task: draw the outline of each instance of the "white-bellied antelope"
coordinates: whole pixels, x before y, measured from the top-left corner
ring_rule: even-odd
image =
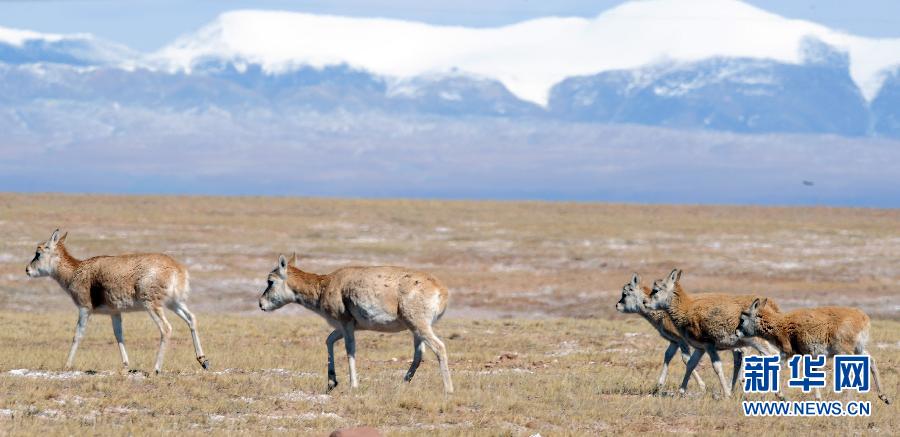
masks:
[[[867,354],[866,347],[869,336],[870,319],[864,312],[856,308],[842,307],[824,307],[799,309],[783,313],[773,311],[766,305],[767,299],[756,299],[742,312],[736,335],[743,337],[759,336],[776,346],[781,352],[783,361],[796,354],[831,357],[835,355],[860,355]],[[870,369],[875,388],[880,399],[889,405],[890,399],[881,391],[880,376],[874,358],[870,357]],[[822,397],[816,388],[816,398]]]
[[[445,392],[452,393],[453,389],[445,344],[434,334],[432,326],[443,314],[447,307],[448,291],[436,278],[429,274],[399,267],[345,267],[324,276],[305,272],[294,266],[296,255],[287,260],[282,254],[275,269],[267,276],[267,286],[259,300],[259,307],[264,311],[273,311],[289,303],[297,303],[313,311],[325,319],[334,329],[326,340],[328,356],[328,391],[337,385],[334,363],[333,343],[343,338],[348,359],[351,387],[359,387],[355,365],[355,331],[368,330],[383,332],[398,332],[409,330],[413,335],[414,359],[404,379],[407,383],[412,379],[421,361],[423,348],[427,345],[436,355],[439,363]]]
[[[682,383],[681,392],[686,390],[689,378],[704,353],[708,353],[714,369],[720,381],[725,397],[730,397],[739,374],[742,361],[742,354],[735,354],[731,385],[727,385],[718,351],[723,350],[735,350],[746,347],[751,347],[763,354],[770,354],[769,345],[763,345],[754,339],[745,337],[739,337],[734,333],[739,323],[741,311],[759,296],[718,294],[690,295],[683,290],[679,282],[682,274],[682,270],[674,269],[665,280],[656,280],[646,303],[650,309],[666,311],[683,337],[695,349],[688,364],[688,368]],[[770,300],[767,305],[774,311],[778,311],[778,306]]]
[[[61,236],[57,228],[48,240],[38,244],[34,257],[25,270],[29,277],[52,277],[69,294],[79,311],[79,315],[74,337],[66,363],[66,368],[72,367],[76,351],[81,341],[91,314],[96,313],[111,315],[114,333],[124,366],[128,368],[129,362],[125,348],[121,314],[125,312],[146,310],[160,330],[160,344],[155,363],[156,374],[161,371],[164,354],[172,329],[165,316],[164,307],[168,308],[185,321],[190,328],[197,359],[204,369],[209,368],[209,361],[205,358],[198,335],[196,318],[184,304],[190,291],[188,270],[169,256],[162,254],[138,254],[111,256],[99,256],[81,260],[71,256],[65,246],[66,234]]]

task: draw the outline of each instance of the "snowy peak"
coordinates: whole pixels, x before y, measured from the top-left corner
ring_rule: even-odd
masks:
[[[30,30],[17,29],[4,27],[0,26],[0,44],[3,44],[20,47],[28,41],[34,41],[57,42],[64,39],[88,39],[92,37],[87,34],[79,34],[67,35],[35,32]]]
[[[900,39],[869,39],[848,35],[811,22],[787,19],[734,0],[650,0],[625,3],[590,19],[547,17],[494,28],[465,28],[377,18],[355,18],[274,11],[236,11],[223,14],[212,22],[147,56],[87,35],[59,35],[0,28],[0,104],[21,105],[37,100],[123,104],[141,108],[178,108],[182,110],[269,111],[277,107],[283,115],[299,110],[320,113],[371,112],[393,116],[486,117],[549,119],[587,123],[619,123],[756,133],[781,132],[900,137]]]
[[[438,26],[392,19],[338,17],[289,12],[244,10],[226,13],[197,32],[184,36],[151,56],[154,63],[170,70],[191,71],[194,66],[212,58],[259,64],[269,73],[282,73],[303,66],[323,67],[344,64],[385,76],[400,78],[451,71],[460,71],[498,80],[520,99],[546,106],[552,86],[569,77],[590,75],[612,70],[635,69],[661,62],[693,62],[715,57],[757,58],[795,64],[804,63],[804,41],[814,38],[847,53],[852,78],[870,101],[878,92],[888,67],[900,64],[900,39],[867,39],[838,32],[811,22],[784,18],[735,0],[649,0],[624,3],[591,19],[547,17],[496,28],[474,28]]]
[[[103,65],[134,64],[138,58],[137,54],[126,47],[121,45],[97,39],[89,34],[73,34],[65,35],[61,34],[41,33],[32,31],[0,27],[0,62],[8,64],[23,64],[46,63],[67,64],[80,66]]]

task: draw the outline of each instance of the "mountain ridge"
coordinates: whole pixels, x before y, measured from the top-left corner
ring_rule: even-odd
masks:
[[[352,18],[277,11],[236,11],[224,13],[211,23],[152,53],[142,53],[84,34],[64,35],[0,28],[1,103],[64,100],[197,110],[211,104],[224,110],[243,110],[249,107],[333,111],[381,111],[402,116],[418,112],[451,117],[515,117],[556,119],[570,122],[617,123],[754,133],[805,133],[900,137],[900,39],[869,39],[847,35],[803,20],[790,20],[734,0],[651,0],[621,4],[591,19],[558,17],[541,18],[495,28],[472,29],[376,18]],[[650,23],[658,24],[632,39],[612,45],[606,40]],[[865,61],[873,46],[883,55],[877,64]],[[684,30],[683,40],[667,41],[676,30]],[[722,32],[717,41],[699,42],[711,33]],[[587,57],[585,46],[605,42]],[[562,63],[576,55],[582,60]],[[870,94],[875,80],[879,92]]]

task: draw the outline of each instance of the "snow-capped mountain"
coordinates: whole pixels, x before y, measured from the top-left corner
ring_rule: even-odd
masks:
[[[0,28],[0,104],[63,100],[153,108],[244,110],[383,112],[389,114],[427,114],[448,117],[519,117],[594,123],[626,123],[681,128],[748,132],[826,133],[850,136],[879,135],[900,137],[900,39],[875,39],[852,36],[808,21],[787,19],[735,0],[649,0],[624,3],[591,19],[548,17],[496,28],[463,28],[376,18],[352,18],[277,11],[237,11],[225,13],[207,25],[147,55],[85,34],[61,35]]]
[[[16,65],[21,64],[52,63],[79,66],[104,65],[126,65],[135,61],[138,55],[125,46],[97,39],[88,34],[80,34],[68,35],[39,33],[26,30],[13,29],[0,27],[0,63]]]
[[[349,65],[381,76],[410,77],[431,73],[457,70],[498,80],[520,99],[544,105],[553,86],[568,77],[590,75],[606,71],[636,69],[660,62],[693,62],[715,57],[765,59],[794,65],[803,63],[804,41],[812,37],[848,54],[851,77],[869,101],[877,94],[883,80],[885,68],[900,64],[900,39],[868,39],[845,34],[811,22],[784,18],[735,0],[650,0],[625,3],[592,19],[547,17],[498,28],[482,29],[427,25],[396,20],[326,16],[272,11],[237,11],[224,14],[212,23],[153,54],[151,58],[166,68],[188,71],[212,58],[261,65],[266,72],[285,72],[301,66]]]
[[[543,18],[497,28],[448,27],[384,19],[364,19],[268,11],[234,11],[152,53],[142,53],[87,35],[58,35],[0,28],[0,190],[83,191],[585,199],[665,202],[796,203],[900,206],[900,39],[864,39],[805,21],[786,19],[733,0],[651,0],[626,3],[592,18]],[[54,178],[34,178],[52,168]]]
[[[636,70],[604,72],[596,75],[566,79],[552,89],[549,111],[563,118],[581,121],[601,120],[612,123],[631,123],[682,128],[698,127],[739,132],[772,132],[833,133],[850,136],[865,135],[869,128],[869,115],[866,101],[848,73],[846,56],[839,52],[830,51],[817,41],[806,41],[812,56],[800,65],[769,60],[741,58],[713,58],[697,62],[655,66]]]

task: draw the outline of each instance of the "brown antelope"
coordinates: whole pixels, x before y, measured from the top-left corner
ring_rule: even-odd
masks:
[[[870,319],[864,312],[856,308],[840,307],[824,307],[800,309],[784,313],[775,312],[766,306],[767,299],[755,299],[752,303],[740,316],[740,322],[735,334],[741,337],[759,336],[772,343],[781,351],[782,361],[796,354],[831,357],[835,355],[858,355],[867,354],[866,345],[869,337]],[[870,368],[874,385],[880,399],[890,405],[890,400],[881,390],[879,373],[874,359],[870,355]],[[820,398],[822,394],[816,388],[816,398]]]
[[[65,246],[66,234],[61,236],[57,228],[48,240],[38,244],[34,257],[25,270],[29,277],[52,277],[69,294],[79,311],[74,337],[66,363],[66,368],[72,367],[76,351],[81,341],[91,314],[96,313],[111,315],[114,333],[124,366],[129,367],[129,360],[125,349],[121,313],[142,310],[146,310],[159,329],[161,337],[154,370],[157,374],[161,371],[164,354],[172,329],[166,318],[163,307],[167,307],[187,323],[191,332],[197,359],[204,369],[209,368],[209,362],[204,356],[198,335],[196,319],[184,303],[190,291],[188,272],[185,267],[167,255],[159,254],[139,254],[112,256],[101,256],[79,260],[70,255]]]
[[[669,363],[680,348],[683,362],[687,366],[690,355],[690,348],[686,341],[682,338],[678,330],[674,325],[666,312],[661,310],[651,310],[645,306],[644,300],[650,293],[650,288],[640,285],[640,276],[634,272],[631,281],[623,286],[621,298],[616,306],[617,311],[624,313],[639,314],[653,326],[663,338],[669,341],[669,345],[664,354],[663,366],[654,392],[660,393],[667,379]],[[701,390],[705,392],[706,386],[698,371],[693,374]]]
[[[682,382],[681,393],[685,392],[689,378],[704,353],[708,353],[714,369],[719,379],[725,397],[730,397],[739,374],[742,363],[742,354],[734,354],[734,366],[731,384],[727,385],[718,351],[723,350],[736,350],[746,347],[752,347],[762,354],[770,355],[769,345],[764,345],[751,338],[739,337],[735,334],[742,310],[759,296],[740,296],[720,294],[688,295],[682,288],[679,282],[682,274],[682,270],[674,269],[666,279],[655,281],[649,297],[645,302],[650,309],[665,311],[688,343],[695,349],[688,363],[688,369]],[[777,312],[778,308],[773,301],[768,301],[768,307]]]
[[[351,388],[359,387],[355,365],[355,330],[369,330],[383,332],[400,332],[408,329],[413,333],[414,360],[404,378],[408,382],[412,379],[420,363],[424,346],[428,346],[435,354],[439,363],[445,393],[453,392],[445,344],[434,334],[432,326],[443,314],[447,306],[448,291],[436,278],[429,274],[398,267],[346,267],[325,275],[304,272],[295,266],[296,254],[288,260],[281,254],[276,268],[269,273],[266,288],[259,300],[259,308],[264,311],[273,311],[289,303],[298,303],[321,316],[335,329],[327,337],[326,344],[328,355],[328,391],[337,386],[333,347],[335,342],[343,338],[348,359]]]

